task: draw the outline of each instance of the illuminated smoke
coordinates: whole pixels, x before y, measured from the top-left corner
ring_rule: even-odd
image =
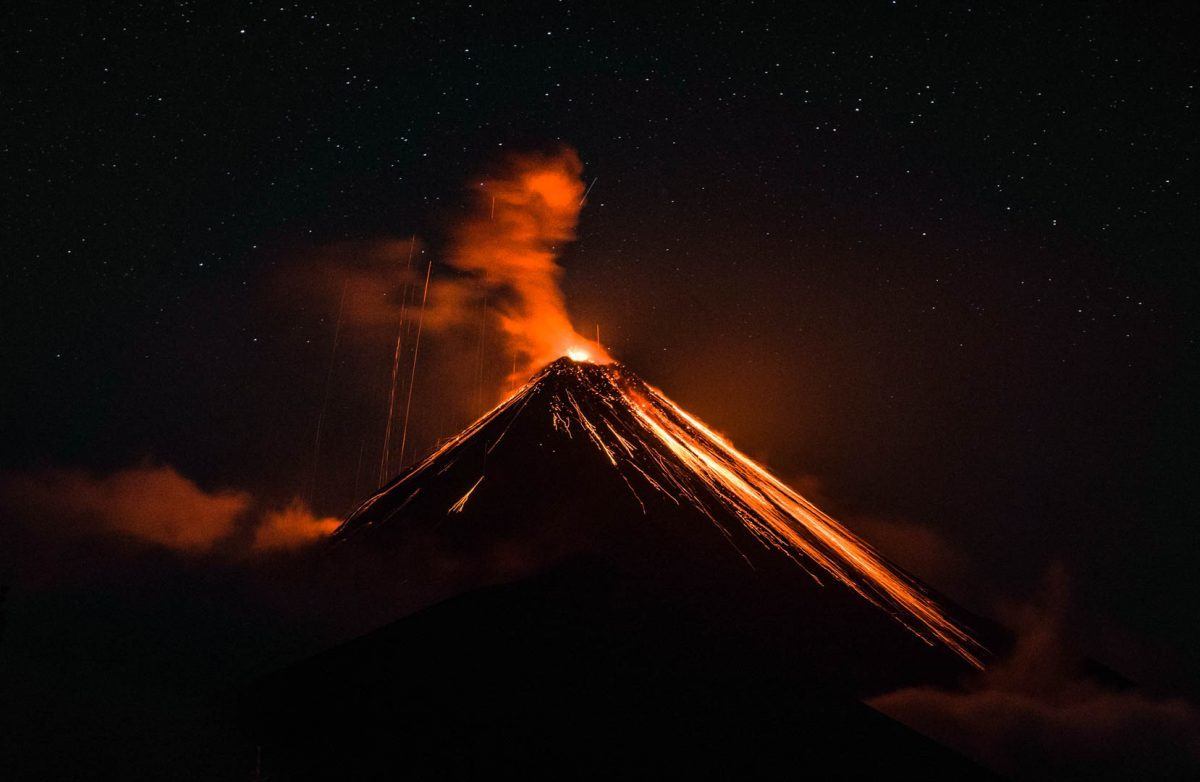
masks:
[[[86,530],[92,526],[106,533],[135,538],[167,548],[196,553],[207,551],[234,532],[237,520],[251,507],[252,499],[248,493],[232,491],[208,492],[170,466],[147,466],[131,468],[100,476],[77,470],[57,470],[5,477],[2,494],[6,509],[16,513],[32,515],[65,531]]]
[[[527,377],[530,372],[570,352],[601,363],[610,360],[601,346],[577,333],[570,322],[560,284],[562,270],[556,260],[562,244],[573,240],[585,192],[580,161],[575,151],[565,148],[553,154],[535,154],[510,157],[502,173],[478,183],[473,214],[458,226],[447,261],[482,289],[499,321],[500,330],[516,362],[516,376]]]
[[[259,525],[255,530],[254,545],[255,549],[273,549],[294,548],[315,542],[331,534],[340,524],[340,519],[329,517],[317,517],[304,503],[297,499],[285,508],[273,510],[265,513]]]
[[[228,544],[237,544],[241,529],[252,528],[254,550],[295,548],[314,543],[332,533],[340,523],[337,519],[317,516],[299,498],[282,508],[263,507],[249,492],[228,490],[207,491],[169,465],[144,465],[98,475],[79,470],[56,470],[0,476],[0,506],[6,514],[37,523],[49,531],[67,534],[116,536],[196,556],[229,549]]]

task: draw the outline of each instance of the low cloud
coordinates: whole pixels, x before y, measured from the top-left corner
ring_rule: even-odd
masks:
[[[1200,773],[1200,711],[1182,698],[1163,698],[1135,688],[1105,684],[1089,673],[1086,661],[1072,651],[1065,628],[1067,601],[1066,580],[1057,569],[1049,577],[1045,595],[1038,604],[1008,607],[1001,612],[1018,637],[1010,657],[996,664],[962,692],[927,687],[907,688],[872,699],[869,704],[889,716],[972,757],[1000,773],[1017,778],[1196,778]]]
[[[332,533],[340,523],[336,518],[318,516],[299,499],[282,508],[262,508],[250,492],[228,489],[206,490],[168,465],[142,465],[104,474],[58,469],[8,475],[0,479],[0,502],[8,515],[15,515],[45,533],[69,536],[96,535],[119,537],[187,554],[206,554],[219,550],[236,553],[249,527],[253,551],[292,548],[310,544]]]
[[[9,476],[0,488],[6,507],[59,525],[61,531],[93,530],[135,538],[179,551],[204,552],[234,533],[237,520],[251,507],[252,499],[246,492],[228,490],[206,491],[171,467],[163,465],[134,467],[105,475],[96,475],[78,470],[50,470],[38,473]]]

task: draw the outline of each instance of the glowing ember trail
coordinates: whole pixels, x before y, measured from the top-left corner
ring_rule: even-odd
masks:
[[[483,480],[483,475],[471,487],[448,511],[448,513],[461,513],[464,509],[471,495]]]
[[[820,582],[822,572],[893,616],[926,643],[940,643],[979,669],[986,651],[910,578],[886,561],[867,544],[703,424],[618,363],[590,363],[585,352],[553,362],[512,395],[364,503],[338,530],[339,537],[390,520],[407,507],[432,480],[462,481],[450,513],[460,513],[484,479],[476,472],[460,475],[451,471],[458,459],[485,442],[488,455],[500,446],[518,418],[548,414],[551,430],[573,441],[578,435],[595,446],[646,511],[649,492],[660,494],[673,503],[690,506],[725,531],[728,524],[737,522],[762,545],[786,555]]]

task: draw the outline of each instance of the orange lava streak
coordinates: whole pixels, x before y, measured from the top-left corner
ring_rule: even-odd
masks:
[[[342,524],[336,532],[335,536],[347,530],[354,517],[365,512],[396,488],[423,473],[443,455],[448,453],[495,419],[505,411],[517,403],[525,394],[534,381],[530,382],[516,389],[498,404],[457,435],[445,441],[431,453],[409,470],[402,473],[377,491],[360,505]]]
[[[572,422],[585,433],[619,471],[631,466],[649,485],[675,502],[686,501],[720,527],[718,508],[732,515],[760,542],[783,553],[802,567],[809,561],[871,603],[885,610],[926,643],[941,643],[978,669],[983,667],[980,655],[986,651],[913,581],[888,563],[866,543],[737,449],[732,444],[669,400],[661,391],[641,382],[625,379],[617,365],[600,370],[597,397],[602,402],[600,420],[592,421],[574,393],[566,389],[551,403],[555,428],[570,436]],[[638,425],[621,424],[631,414]],[[663,448],[675,461],[664,458]],[[632,492],[630,479],[622,475]]]
[[[481,476],[471,487],[448,511],[448,513],[461,513],[464,509],[467,502],[473,493],[483,481],[484,476]]]
[[[866,599],[878,605],[903,611],[897,618],[924,640],[937,639],[977,668],[982,668],[977,642],[943,613],[940,607],[905,576],[895,571],[867,544],[689,414],[670,401],[659,390],[647,387],[654,399],[647,399],[634,392],[623,393],[633,411],[673,454],[692,468],[760,540],[792,556],[803,555]],[[682,427],[660,412],[663,406],[687,425]]]

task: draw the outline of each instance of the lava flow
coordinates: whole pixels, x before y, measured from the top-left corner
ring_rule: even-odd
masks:
[[[549,415],[549,432],[568,439],[584,436],[616,471],[646,513],[649,493],[658,494],[675,504],[691,506],[728,535],[730,522],[742,525],[760,544],[786,555],[819,582],[823,573],[887,612],[925,642],[942,644],[979,669],[985,650],[910,578],[898,570],[863,541],[666,397],[618,363],[598,364],[570,355],[548,365],[512,395],[363,503],[336,533],[341,537],[390,520],[406,508],[415,513],[410,505],[425,488],[425,501],[438,491],[450,491],[446,483],[462,483],[452,494],[458,499],[440,512],[458,514],[488,490],[487,467],[480,471],[450,470],[460,458],[478,451],[502,459],[497,451],[519,418]]]

